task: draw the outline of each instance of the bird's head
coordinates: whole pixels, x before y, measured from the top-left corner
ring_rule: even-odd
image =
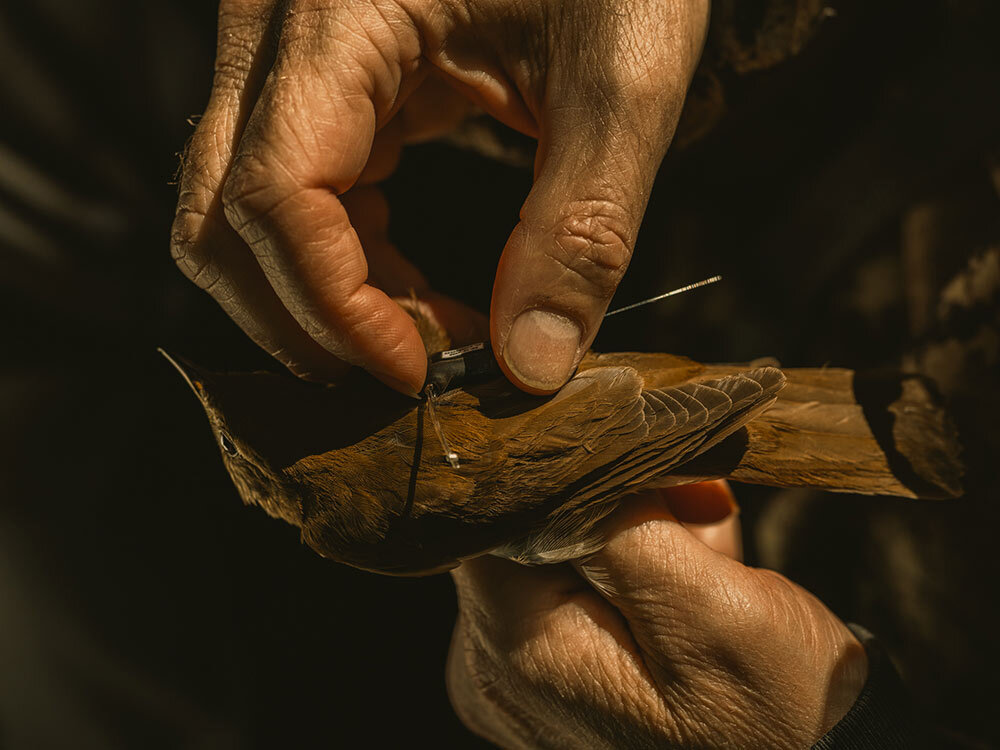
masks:
[[[262,507],[269,515],[305,528],[312,501],[319,499],[328,510],[341,496],[345,515],[354,515],[359,508],[350,500],[355,490],[363,490],[368,480],[364,468],[368,445],[385,428],[414,408],[415,401],[395,393],[362,374],[339,386],[308,383],[292,377],[265,372],[222,373],[209,371],[181,358],[162,352],[184,378],[203,406],[226,468],[245,503]],[[344,519],[345,523],[364,523],[364,519]]]

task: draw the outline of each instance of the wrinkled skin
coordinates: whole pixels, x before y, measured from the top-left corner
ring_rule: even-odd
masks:
[[[394,171],[402,144],[448,132],[474,105],[539,141],[534,184],[503,252],[495,281],[489,332],[497,356],[511,380],[528,391],[548,394],[564,384],[589,346],[630,256],[656,171],[673,134],[708,24],[706,0],[221,0],[216,74],[210,101],[186,151],[171,252],[183,272],[211,295],[258,344],[302,377],[325,378],[348,364],[360,365],[401,392],[416,392],[425,380],[426,355],[413,321],[394,301],[414,291],[458,341],[473,335],[475,315],[432,291],[421,274],[387,240],[388,208],[374,184]],[[688,746],[693,747],[801,747],[816,739],[849,708],[865,680],[864,652],[845,626],[810,595],[777,575],[736,563],[733,520],[688,531],[658,502],[646,501],[619,515],[607,548],[580,565],[527,568],[489,557],[468,562],[454,572],[461,608],[449,665],[449,688],[459,716],[475,731],[508,747]]]
[[[257,343],[301,376],[327,377],[345,362],[360,365],[400,391],[417,392],[423,383],[427,358],[412,320],[391,300],[417,292],[450,328],[465,316],[459,304],[434,294],[418,271],[386,239],[388,210],[374,184],[394,171],[402,144],[452,130],[473,104],[539,141],[534,184],[505,248],[495,280],[490,336],[501,364],[515,383],[532,392],[551,393],[565,382],[589,346],[630,257],[655,174],[673,134],[708,24],[708,0],[221,0],[216,75],[210,101],[187,150],[171,252],[184,273],[206,290]]]
[[[711,523],[684,526],[676,518],[701,518],[726,490],[723,483],[707,483],[636,498],[615,517],[606,549],[574,565],[527,568],[489,556],[466,562],[453,573],[461,606],[449,656],[448,681],[452,704],[469,728],[504,748],[692,747],[705,748],[805,748],[811,746],[847,712],[864,684],[868,667],[864,651],[847,627],[809,593],[772,571],[750,569],[739,563],[739,524],[735,512]]]

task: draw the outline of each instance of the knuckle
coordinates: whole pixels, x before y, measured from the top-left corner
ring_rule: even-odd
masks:
[[[260,11],[245,7],[230,7],[234,4],[221,3],[219,12],[214,86],[218,89],[240,91],[244,88],[253,67],[253,63],[260,44],[262,30],[267,24],[267,17]]]
[[[545,683],[570,671],[580,652],[570,644],[580,644],[581,628],[573,615],[574,607],[572,600],[566,602],[544,613],[537,615],[530,629],[522,634],[522,638],[511,651],[511,666],[522,682],[532,684]]]
[[[213,87],[219,90],[240,92],[244,87],[252,66],[252,53],[246,54],[239,50],[226,55],[221,51],[215,65],[214,72]]]
[[[202,179],[194,176],[188,169],[189,162],[184,165],[186,171],[170,233],[170,248],[171,256],[181,271],[192,280],[202,272],[204,264],[204,251],[199,240],[206,218],[208,206],[211,200],[211,191]]]
[[[187,246],[194,243],[218,189],[220,179],[226,165],[219,144],[223,139],[214,121],[203,120],[184,148],[178,173],[180,186],[176,211],[171,234],[171,245],[175,259],[186,251]]]
[[[197,239],[199,229],[205,217],[189,210],[181,210],[177,215],[171,235],[171,255],[179,270],[192,282],[202,290],[219,299],[231,297],[232,292],[218,265]]]
[[[198,270],[195,249],[198,234],[204,219],[204,214],[189,207],[179,206],[172,225],[170,246],[171,256],[182,272],[189,276]]]
[[[272,169],[267,162],[251,152],[238,155],[233,161],[231,170],[222,187],[221,201],[227,219],[236,231],[241,231],[260,217],[269,214],[280,201],[277,197],[283,190],[278,170]]]
[[[238,156],[234,161],[229,174],[222,186],[221,201],[227,217],[237,217],[247,208],[252,208],[256,202],[255,196],[259,196],[265,182],[263,171],[259,160],[253,157],[243,156]]]
[[[633,240],[627,211],[614,201],[592,199],[574,203],[567,207],[566,217],[557,226],[552,254],[553,259],[580,278],[600,296],[611,296],[628,267],[632,252]]]
[[[181,155],[181,183],[185,188],[209,193],[213,192],[227,164],[235,129],[236,108],[230,100],[216,99],[210,102],[204,113],[199,117],[197,127],[188,140]]]
[[[213,201],[217,193],[219,176],[223,168],[219,153],[215,145],[218,140],[216,132],[203,123],[188,144],[182,157],[180,187],[177,206],[170,234],[170,250],[172,258],[183,273],[194,281],[204,273],[206,250],[200,238]]]

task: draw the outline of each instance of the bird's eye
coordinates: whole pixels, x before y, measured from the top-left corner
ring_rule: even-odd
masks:
[[[238,450],[235,444],[229,436],[224,432],[220,432],[220,444],[223,451],[230,456],[234,457],[238,455]]]

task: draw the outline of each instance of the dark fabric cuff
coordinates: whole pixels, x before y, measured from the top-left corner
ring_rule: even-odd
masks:
[[[919,721],[904,687],[888,656],[871,633],[858,625],[848,625],[864,647],[868,658],[869,670],[867,680],[855,703],[845,716],[823,737],[813,746],[811,750],[894,750],[898,748],[919,748],[928,746],[929,740],[925,726]]]

